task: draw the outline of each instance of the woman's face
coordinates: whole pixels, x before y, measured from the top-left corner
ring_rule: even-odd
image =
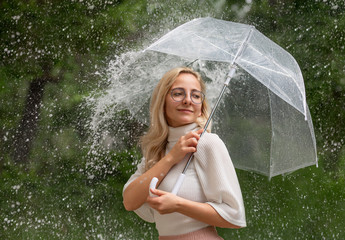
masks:
[[[201,91],[201,87],[199,82],[196,77],[192,74],[188,73],[180,73],[173,84],[171,88],[166,96],[165,101],[165,115],[169,126],[173,127],[177,127],[185,125],[196,122],[196,120],[201,114],[202,103],[198,104],[193,103],[191,99],[191,92],[194,90]],[[171,98],[171,90],[179,88],[184,90],[186,95],[184,99],[178,102]]]

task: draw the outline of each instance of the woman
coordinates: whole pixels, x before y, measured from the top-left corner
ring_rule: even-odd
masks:
[[[123,196],[125,208],[130,211],[134,211],[142,218],[147,221],[156,223],[156,227],[159,233],[159,239],[220,239],[214,227],[237,228],[246,227],[245,215],[241,191],[234,168],[227,150],[223,142],[217,135],[206,132],[201,138],[199,137],[208,117],[208,106],[204,98],[205,86],[199,74],[188,68],[175,68],[166,73],[153,91],[150,108],[150,127],[146,135],[142,137],[141,146],[144,157],[137,170],[128,181],[124,187]],[[194,157],[188,169],[183,183],[177,195],[170,193],[176,181],[183,169],[190,153],[194,153]],[[158,189],[150,189],[156,197],[149,196],[149,185],[153,177],[159,178]]]

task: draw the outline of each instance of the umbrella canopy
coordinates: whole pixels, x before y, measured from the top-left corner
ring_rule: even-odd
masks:
[[[187,65],[200,73],[205,81],[207,88],[207,97],[212,108],[215,102],[224,82],[228,77],[229,68],[236,66],[237,70],[216,112],[213,122],[213,129],[223,140],[227,146],[233,162],[236,168],[258,172],[271,177],[293,171],[317,163],[316,144],[312,122],[306,100],[303,78],[298,64],[290,54],[259,32],[253,26],[210,18],[199,18],[186,23],[169,32],[140,53],[133,53],[136,57],[130,57],[121,69],[115,80],[117,91],[112,91],[112,97],[117,105],[129,109],[133,115],[142,121],[147,123],[149,98],[154,87],[164,73],[174,67]]]
[[[179,56],[186,59],[215,61],[222,62],[235,63],[246,71],[277,95],[305,115],[306,115],[306,98],[303,78],[299,66],[293,57],[279,46],[270,40],[254,28],[253,26],[210,18],[199,18],[191,21],[175,29],[164,36],[146,49]]]

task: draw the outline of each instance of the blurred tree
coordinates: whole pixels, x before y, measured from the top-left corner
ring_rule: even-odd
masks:
[[[75,84],[81,84],[79,75],[83,68],[90,72],[94,71],[110,51],[114,54],[121,47],[139,33],[136,19],[140,14],[142,1],[106,1],[102,0],[84,1],[25,1],[13,0],[0,2],[0,58],[1,96],[2,100],[1,109],[3,127],[0,132],[12,145],[12,154],[14,161],[22,163],[27,162],[34,139],[37,134],[39,120],[46,85],[51,83],[60,85],[68,78],[75,78]],[[3,149],[9,149],[11,144],[7,144]],[[13,102],[8,100],[12,98]]]
[[[80,134],[88,127],[85,118],[85,109],[78,109],[84,96],[94,89],[102,91],[108,80],[96,72],[105,68],[111,57],[127,50],[126,46],[145,43],[181,24],[194,18],[209,16],[227,20],[252,24],[291,53],[300,64],[305,80],[307,96],[318,138],[318,150],[327,157],[326,169],[342,168],[342,178],[333,179],[335,171],[324,174],[324,168],[307,168],[284,178],[278,178],[268,184],[264,177],[240,171],[241,184],[248,218],[248,227],[239,231],[219,230],[224,233],[224,239],[269,239],[273,238],[324,239],[345,239],[342,224],[344,217],[344,166],[345,162],[344,133],[344,61],[344,0],[255,0],[188,0],[184,1],[142,0],[111,1],[107,0],[32,0],[28,1],[12,0],[1,0],[0,5],[0,198],[1,239],[35,238],[40,239],[122,238],[127,236],[133,239],[147,239],[153,231],[128,213],[122,207],[121,188],[135,168],[133,164],[141,155],[130,150],[118,154],[116,149],[103,153],[110,159],[101,165],[101,174],[90,180],[83,162],[79,160],[89,153],[80,151],[83,139]],[[19,144],[17,156],[25,156],[19,161],[40,165],[29,172],[22,173],[16,165],[5,164],[9,158],[13,143]],[[339,161],[340,148],[343,156],[341,165]],[[102,160],[103,155],[92,161]]]
[[[0,144],[0,149],[4,153],[0,158],[4,158],[10,154],[16,162],[25,163],[29,161],[29,155],[38,133],[40,129],[39,125],[42,118],[42,108],[53,101],[60,101],[69,106],[71,101],[64,102],[51,94],[47,96],[47,85],[53,92],[61,91],[66,88],[82,91],[86,94],[97,84],[96,76],[89,74],[101,70],[107,63],[107,58],[124,51],[126,46],[144,43],[146,38],[152,40],[152,34],[165,31],[192,18],[199,17],[209,11],[209,14],[219,18],[223,16],[232,17],[237,13],[230,8],[239,9],[246,2],[237,0],[226,2],[222,1],[198,0],[176,3],[176,1],[167,2],[142,0],[138,1],[131,0],[115,1],[100,0],[80,1],[42,1],[38,0],[28,1],[13,0],[13,1],[0,1],[0,95],[1,99],[0,110],[1,115],[0,120],[1,125],[0,136],[3,140]],[[68,92],[70,99],[83,99],[74,95],[80,94],[75,92]],[[53,125],[62,120],[56,119],[49,119]],[[198,9],[194,8],[197,4]]]

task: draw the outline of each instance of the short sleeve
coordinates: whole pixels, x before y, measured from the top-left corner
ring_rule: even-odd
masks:
[[[139,217],[148,222],[154,222],[153,210],[152,209],[147,203],[144,203],[142,206],[135,210],[134,211]],[[145,160],[146,159],[142,158],[141,162],[138,164],[136,172],[132,175],[124,186],[123,191],[137,178],[142,175],[145,171]]]
[[[205,195],[207,199],[207,203],[213,207],[224,219],[233,224],[242,227],[246,227],[245,211],[240,187],[234,167],[227,149],[222,140],[216,134],[206,133],[200,139],[197,147],[197,151],[195,154],[195,168]]]

